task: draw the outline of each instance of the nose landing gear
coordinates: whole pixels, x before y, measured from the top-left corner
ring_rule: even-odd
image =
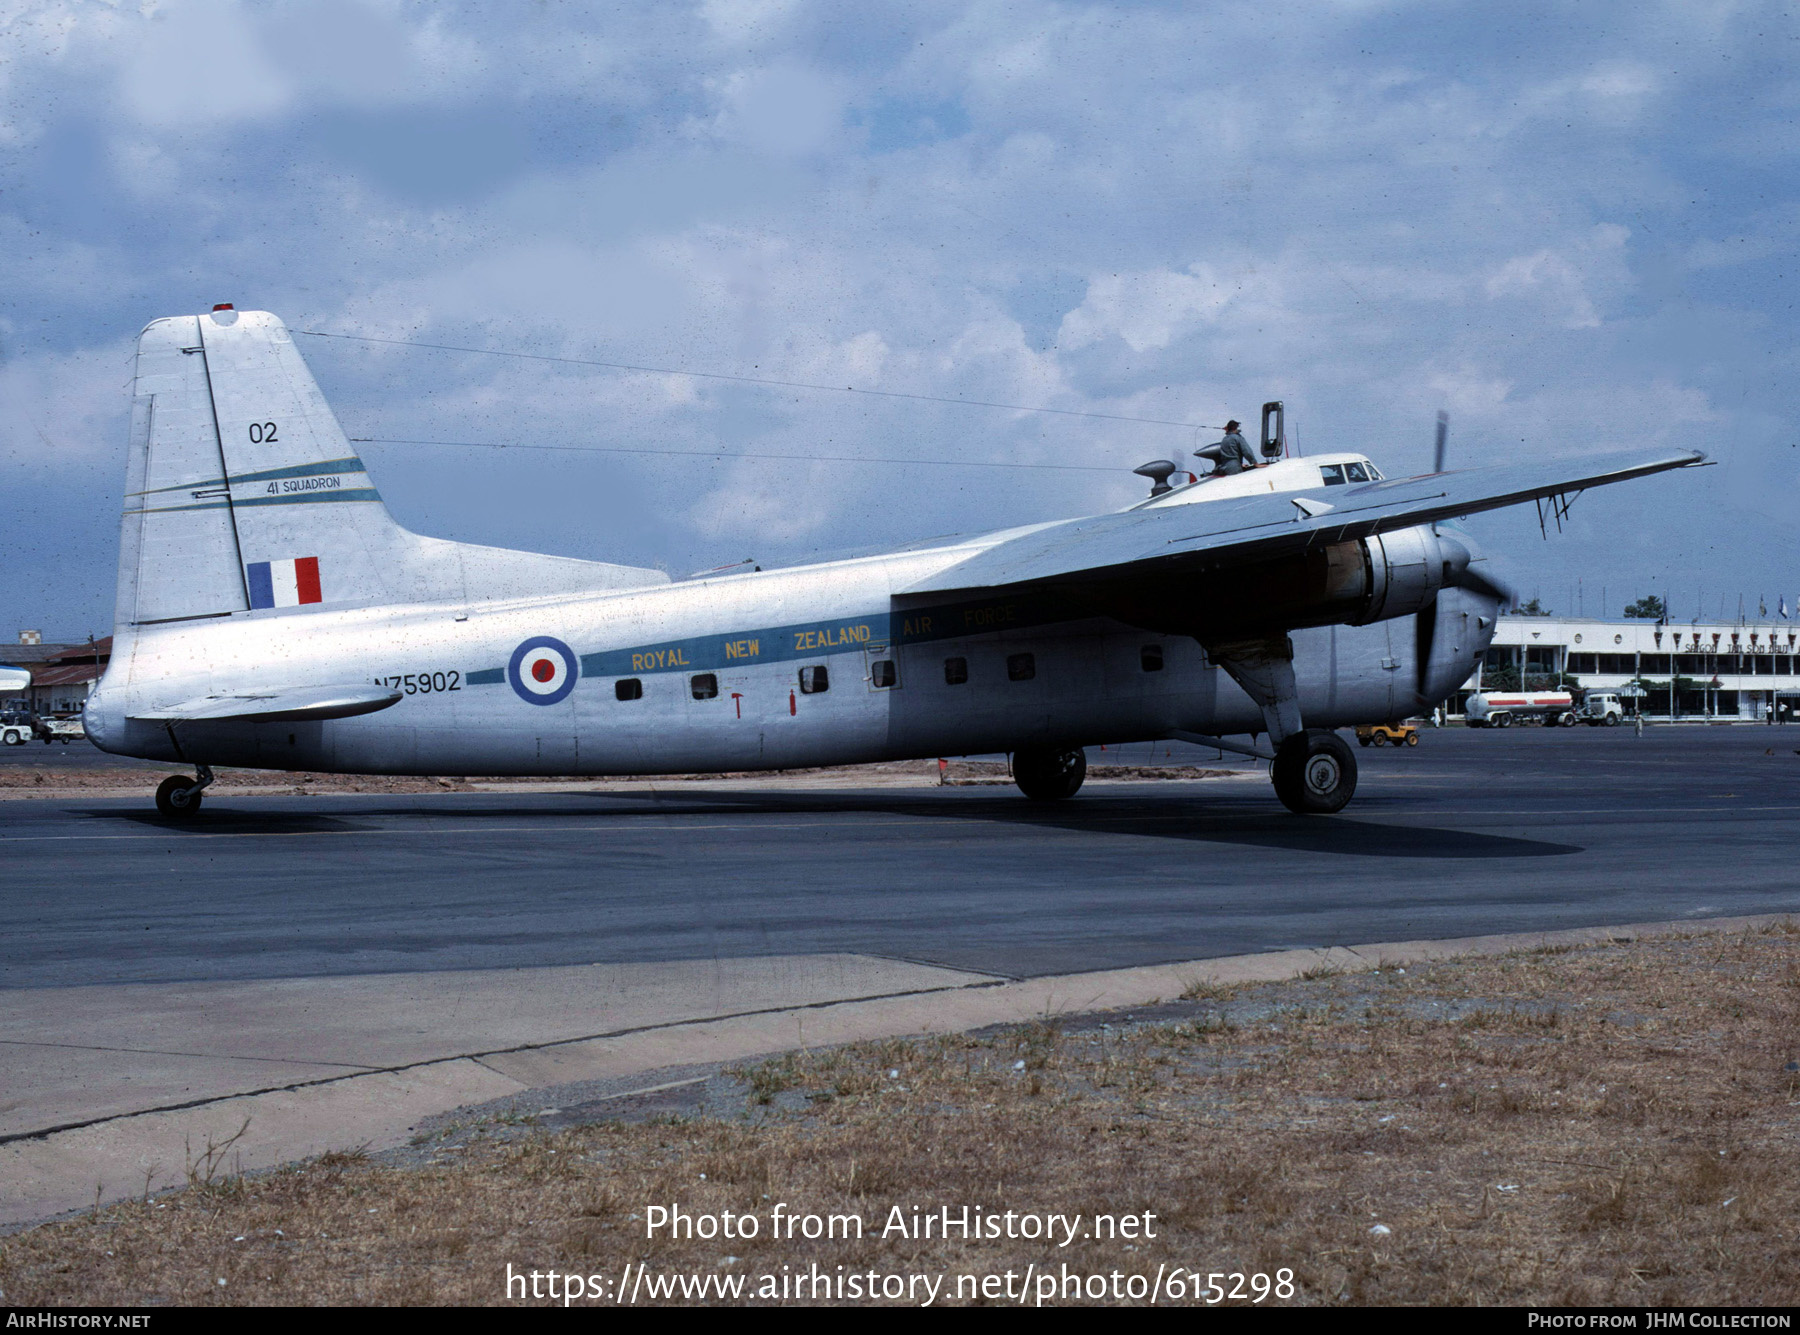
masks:
[[[169,776],[159,785],[155,798],[157,810],[164,817],[175,820],[191,820],[196,816],[201,805],[202,791],[214,782],[214,775],[209,766],[202,764],[196,766],[196,777],[191,780],[181,775]]]

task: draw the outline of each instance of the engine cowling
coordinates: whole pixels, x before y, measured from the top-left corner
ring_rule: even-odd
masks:
[[[1359,625],[1409,615],[1429,607],[1440,589],[1463,582],[1472,555],[1459,538],[1421,526],[1319,547],[1247,565],[1222,565],[1202,577],[1110,588],[1104,598],[1105,613],[1151,629],[1188,635],[1251,634],[1329,624]]]

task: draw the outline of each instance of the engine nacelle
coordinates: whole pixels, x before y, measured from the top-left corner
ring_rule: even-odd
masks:
[[[1247,565],[1223,564],[1202,578],[1170,582],[1141,582],[1109,588],[1094,610],[1150,629],[1205,638],[1335,624],[1362,625],[1415,613],[1429,607],[1440,589],[1461,582],[1472,555],[1459,539],[1424,525],[1318,547]]]
[[[1453,539],[1446,539],[1429,526],[1417,526],[1373,536],[1361,541],[1369,576],[1364,611],[1350,623],[1359,625],[1411,614],[1430,605],[1438,590],[1454,580],[1454,568],[1468,563],[1469,552]]]

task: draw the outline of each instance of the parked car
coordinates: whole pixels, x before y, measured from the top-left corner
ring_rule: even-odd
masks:
[[[1356,726],[1357,741],[1363,746],[1389,744],[1396,746],[1416,746],[1419,741],[1419,730],[1415,723],[1409,721],[1399,723],[1364,725]]]

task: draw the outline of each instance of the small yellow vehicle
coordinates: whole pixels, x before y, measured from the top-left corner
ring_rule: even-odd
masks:
[[[1358,725],[1356,729],[1357,740],[1362,746],[1389,744],[1396,746],[1417,746],[1419,741],[1419,731],[1417,725],[1408,722],[1386,724]]]

